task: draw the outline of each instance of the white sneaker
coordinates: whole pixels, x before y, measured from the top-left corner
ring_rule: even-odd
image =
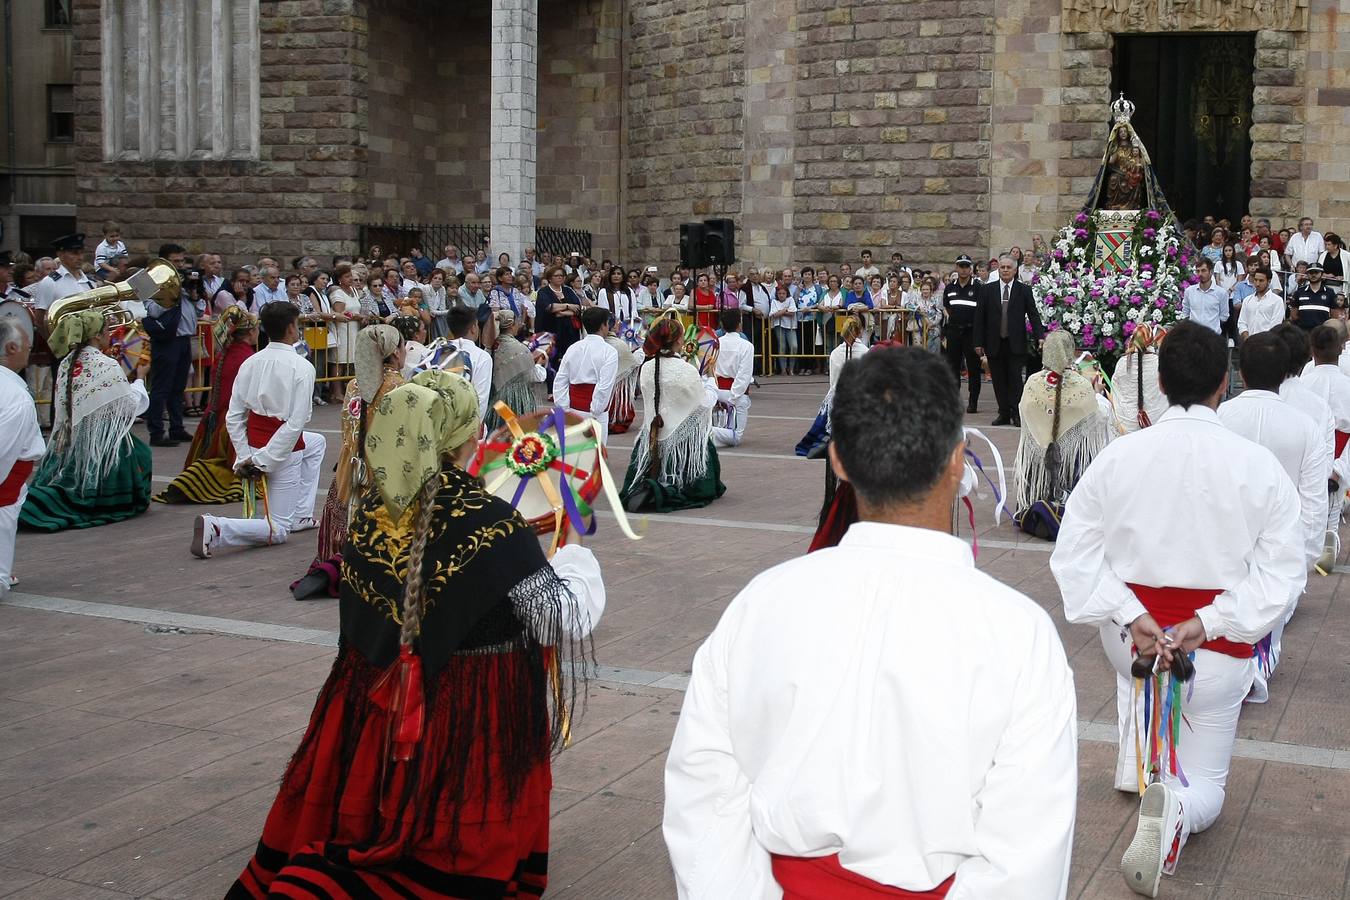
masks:
[[[198,515],[195,520],[193,536],[190,546],[190,552],[197,558],[206,559],[211,557],[211,545],[219,535],[219,528],[214,523],[211,516],[205,515]]]
[[[1121,872],[1128,886],[1136,893],[1152,898],[1157,896],[1160,880],[1165,870],[1170,873],[1175,867],[1180,850],[1182,823],[1182,807],[1174,792],[1161,782],[1148,785],[1141,799],[1137,830],[1121,861]]]
[[[300,518],[290,530],[291,533],[306,531],[315,529],[319,526],[317,520],[311,516]]]

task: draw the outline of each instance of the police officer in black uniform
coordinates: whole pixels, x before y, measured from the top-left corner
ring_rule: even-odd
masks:
[[[1306,331],[1310,331],[1320,325],[1325,324],[1330,317],[1333,309],[1345,307],[1345,299],[1322,280],[1323,270],[1321,264],[1313,263],[1307,270],[1308,281],[1295,292],[1289,302],[1291,315],[1298,326]]]
[[[968,376],[968,413],[977,413],[982,379],[981,361],[975,351],[974,330],[980,284],[972,276],[973,263],[968,255],[963,254],[956,259],[957,281],[946,284],[943,296],[943,306],[946,317],[945,335],[947,358],[959,383],[963,362]]]

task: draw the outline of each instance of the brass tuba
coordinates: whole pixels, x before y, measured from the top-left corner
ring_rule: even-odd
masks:
[[[182,290],[178,271],[170,262],[158,258],[123,282],[105,285],[57,300],[51,306],[47,315],[47,326],[49,334],[63,317],[79,311],[92,309],[101,311],[109,327],[132,327],[135,323],[134,316],[119,304],[124,300],[157,301],[176,301]]]

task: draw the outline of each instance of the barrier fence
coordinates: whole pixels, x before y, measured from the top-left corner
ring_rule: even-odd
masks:
[[[799,314],[794,325],[787,328],[776,326],[765,316],[743,317],[743,333],[755,348],[756,375],[768,375],[792,369],[826,373],[830,353],[839,344],[845,323],[851,318],[858,318],[863,326],[864,342],[899,340],[907,344],[929,346],[935,337],[934,326],[922,313],[912,310],[872,310],[849,312]],[[306,316],[301,333],[316,371],[316,384],[344,383],[353,376],[352,363],[336,363],[336,349],[328,346],[328,326]],[[210,391],[209,373],[214,355],[211,334],[214,319],[201,318],[193,341],[192,360],[185,394],[202,394]],[[150,354],[150,344],[144,340],[130,342],[121,355],[124,368],[130,371],[137,356]],[[37,405],[50,405],[50,384],[35,398]],[[693,314],[677,310],[680,322],[686,328],[693,323]],[[715,313],[699,312],[699,318],[714,328]],[[642,315],[647,325],[662,313],[650,310]],[[154,378],[153,365],[148,380]]]

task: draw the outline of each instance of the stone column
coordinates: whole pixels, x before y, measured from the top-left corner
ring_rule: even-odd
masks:
[[[534,242],[536,218],[536,170],[537,50],[538,46],[537,0],[492,0],[492,33],[490,149],[490,225],[492,254],[509,253],[514,264],[521,258],[524,248]]]
[[[794,186],[795,172],[797,53],[796,0],[746,0],[746,13],[744,113],[745,139],[742,179],[742,206],[738,234],[738,255],[746,264],[781,269],[793,262],[794,240]]]

